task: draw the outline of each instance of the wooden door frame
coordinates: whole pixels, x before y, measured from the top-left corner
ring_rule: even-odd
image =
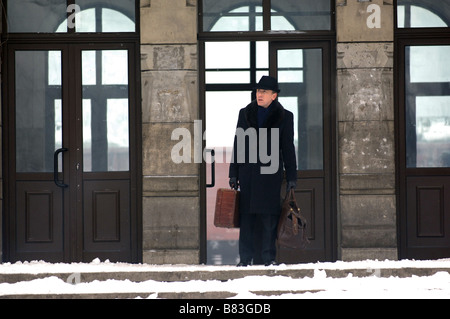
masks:
[[[128,67],[130,81],[129,85],[130,165],[130,200],[131,218],[130,222],[131,234],[131,262],[142,262],[142,159],[140,155],[142,151],[141,91],[140,68],[140,49],[139,36],[123,36],[117,41],[117,35],[80,35],[76,37],[72,35],[32,35],[18,34],[11,35],[2,52],[3,60],[5,67],[2,71],[3,91],[2,103],[3,133],[3,165],[4,196],[3,213],[3,259],[7,261],[11,260],[14,249],[14,230],[11,226],[15,222],[13,214],[15,210],[15,152],[11,152],[14,148],[15,134],[11,129],[14,125],[15,118],[13,109],[15,92],[14,75],[13,55],[17,48],[28,50],[61,50],[66,52],[62,56],[62,70],[67,86],[62,88],[62,99],[66,101],[73,98],[79,105],[71,108],[67,106],[67,111],[63,113],[63,121],[71,126],[77,121],[73,119],[81,119],[81,82],[76,84],[81,78],[81,70],[80,61],[74,58],[74,52],[82,47],[99,50],[110,48],[119,49],[120,42],[129,52]],[[64,232],[69,232],[69,240],[64,242],[64,261],[82,261],[81,250],[77,248],[76,238],[82,238],[82,205],[75,205],[82,196],[76,188],[76,186],[64,191],[68,195],[64,197],[65,217]],[[77,172],[73,170],[64,170],[64,180],[78,181]],[[67,166],[71,167],[81,160],[72,154],[67,154],[64,160]],[[69,140],[65,137],[63,144],[68,145],[79,145],[83,141]],[[69,76],[69,72],[75,72],[75,76]],[[76,130],[72,127],[68,130]]]

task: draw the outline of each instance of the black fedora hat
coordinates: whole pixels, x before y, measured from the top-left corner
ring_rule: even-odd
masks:
[[[263,76],[260,80],[256,87],[256,89],[260,89],[271,90],[277,93],[281,92],[280,91],[278,84],[278,80],[273,77],[267,76]]]

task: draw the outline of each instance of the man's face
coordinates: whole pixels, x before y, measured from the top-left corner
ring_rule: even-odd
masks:
[[[273,101],[277,98],[277,93],[271,90],[257,89],[256,93],[257,99],[257,104],[262,107],[267,108],[268,108]]]

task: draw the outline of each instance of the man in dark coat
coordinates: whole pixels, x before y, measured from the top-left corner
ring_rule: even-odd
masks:
[[[285,110],[277,99],[279,91],[277,80],[273,77],[263,76],[256,87],[257,99],[253,101],[246,107],[240,110],[233,150],[233,159],[229,169],[230,186],[236,189],[240,186],[240,231],[239,246],[240,262],[237,266],[244,266],[261,263],[267,265],[275,264],[276,252],[275,241],[276,243],[277,228],[281,210],[281,186],[284,175],[283,166],[286,171],[287,185],[287,191],[296,187],[297,172],[295,148],[293,143],[294,135],[293,116],[292,112]]]

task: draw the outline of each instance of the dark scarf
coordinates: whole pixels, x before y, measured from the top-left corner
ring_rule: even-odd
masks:
[[[261,127],[267,128],[271,128],[278,127],[284,117],[284,113],[285,111],[283,107],[277,100],[273,101],[271,105],[266,109],[259,106],[255,100],[246,107],[245,112],[245,116],[249,127],[253,127],[257,129]]]
[[[259,128],[263,127],[264,124],[267,118],[267,116],[270,110],[270,106],[267,108],[263,108],[265,107],[258,106],[258,111],[257,115],[258,121],[258,126]]]

